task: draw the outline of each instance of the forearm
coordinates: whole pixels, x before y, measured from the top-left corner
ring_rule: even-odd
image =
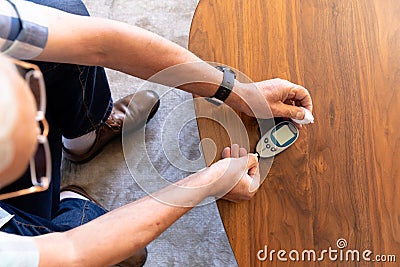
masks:
[[[104,56],[100,65],[113,69],[153,82],[177,88],[202,96],[213,96],[221,83],[223,74],[212,66],[202,60],[186,49],[160,36],[142,29],[130,25],[116,23],[109,27],[113,28],[104,35]],[[123,41],[119,43],[114,41],[116,37]]]
[[[49,21],[49,33],[47,45],[37,60],[70,63],[85,65],[105,66],[143,79],[150,79],[150,81],[182,89],[188,92],[205,97],[213,96],[216,92],[223,79],[223,73],[206,63],[189,51],[155,34],[134,26],[119,22],[100,18],[85,17],[73,15],[50,8],[42,7]],[[259,118],[270,118],[274,116],[294,117],[296,113],[300,114],[298,119],[303,119],[303,110],[284,104],[292,100],[312,111],[312,102],[308,91],[302,87],[277,78],[276,80],[268,80],[261,83],[242,83],[235,81],[233,91],[225,101],[228,105],[249,115]]]
[[[208,169],[199,173],[192,175],[173,185],[168,187],[154,195],[155,198],[149,196],[110,212],[84,225],[64,233],[51,234],[35,237],[40,251],[40,266],[72,265],[81,266],[110,266],[128,257],[137,250],[144,247],[158,236],[191,208],[210,195],[213,191],[208,187],[210,174]],[[187,188],[196,188],[194,192]]]
[[[100,65],[126,73],[152,82],[169,86],[181,89],[190,93],[205,97],[210,97],[214,95],[221,84],[223,77],[223,73],[211,65],[205,62],[189,51],[176,44],[157,35],[139,28],[124,24],[120,24],[116,23],[111,26],[115,29],[108,31],[103,38],[106,48],[102,49],[104,54]],[[236,80],[231,94],[226,101],[227,104],[235,108],[242,108],[239,106],[244,104],[241,98],[250,89],[249,84],[243,84]],[[114,42],[117,35],[124,42]]]
[[[47,44],[42,54],[36,60],[70,63],[74,64],[103,66],[126,73],[130,75],[144,79],[150,79],[154,82],[178,88],[202,96],[210,96],[214,95],[222,81],[222,73],[211,66],[186,49],[153,33],[137,27],[116,21],[100,18],[78,16],[65,13],[51,8],[44,7],[49,21],[49,35]],[[239,92],[242,87],[240,83],[236,82],[234,92]],[[234,95],[226,103],[234,102]]]

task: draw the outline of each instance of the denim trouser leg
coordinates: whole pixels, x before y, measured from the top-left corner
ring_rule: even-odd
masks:
[[[68,64],[33,62],[39,66],[43,73],[45,80],[47,96],[47,106],[46,117],[50,126],[49,141],[52,157],[52,180],[50,187],[47,191],[19,197],[7,200],[0,204],[8,204],[29,214],[33,214],[48,220],[55,218],[60,212],[59,200],[60,184],[60,170],[62,150],[61,137],[74,138],[96,129],[101,124],[107,119],[112,109],[112,99],[105,72],[103,68],[83,66]],[[83,15],[89,15],[86,9],[81,1],[73,0],[34,0],[33,2],[61,9],[67,12]],[[29,169],[27,169],[26,173],[18,180],[9,186],[1,190],[0,192],[8,192],[24,188],[31,187]]]
[[[50,220],[24,212],[10,205],[4,203],[0,203],[0,207],[12,214],[14,214],[14,217],[0,229],[1,231],[14,234],[26,236],[35,236],[55,232],[61,232],[69,230],[88,222],[106,213],[107,211],[96,205],[92,202],[79,199],[64,199],[60,204],[60,208],[53,220]]]

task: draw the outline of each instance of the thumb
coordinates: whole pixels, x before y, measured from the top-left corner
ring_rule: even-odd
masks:
[[[247,176],[250,181],[249,186],[249,192],[251,193],[255,193],[253,192],[257,191],[260,186],[261,182],[260,181],[260,175],[258,174],[253,177]]]
[[[249,153],[246,158],[247,158],[247,171],[249,172],[253,169],[254,173],[247,175],[244,176],[244,178],[249,187],[248,189],[250,193],[253,193],[258,190],[258,189],[260,185],[260,178],[258,166],[258,155]]]
[[[258,164],[258,158],[257,154],[250,153],[243,157],[244,160],[248,160],[247,161],[246,169],[248,170],[252,168],[257,166]]]
[[[286,117],[294,119],[302,120],[303,119],[305,115],[304,111],[301,107],[280,103],[277,109],[274,113],[275,116],[280,117]]]

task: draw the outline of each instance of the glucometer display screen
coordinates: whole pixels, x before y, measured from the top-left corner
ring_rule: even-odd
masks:
[[[288,125],[284,125],[272,133],[273,136],[278,143],[279,146],[282,146],[293,138],[295,135],[291,130]]]

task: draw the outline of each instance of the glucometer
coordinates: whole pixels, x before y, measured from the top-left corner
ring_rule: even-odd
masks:
[[[290,121],[282,121],[276,125],[265,134],[261,138],[258,143],[256,147],[256,151],[261,158],[267,158],[272,157],[280,153],[286,149],[294,143],[297,139],[299,135],[299,131],[295,124]]]

